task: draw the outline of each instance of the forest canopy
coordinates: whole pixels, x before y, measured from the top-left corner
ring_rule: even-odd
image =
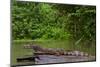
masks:
[[[96,36],[96,8],[95,6],[79,5],[73,5],[63,4],[47,3],[30,2],[13,1],[12,12],[12,31],[13,39],[16,40],[26,39],[33,40],[39,39],[44,40],[67,40],[71,39],[75,41],[76,43],[76,44],[81,41],[86,41],[90,43],[91,42],[95,42]]]

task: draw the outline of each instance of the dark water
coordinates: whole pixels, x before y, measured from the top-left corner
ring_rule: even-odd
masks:
[[[33,65],[44,64],[48,64],[61,63],[66,63],[79,62],[91,61],[95,61],[96,60],[94,56],[89,57],[79,56],[65,56],[61,55],[63,56],[50,55],[37,55],[40,57],[40,61],[39,59],[36,59],[36,62],[20,62],[16,64],[20,66],[23,65]],[[15,64],[15,66],[16,66],[16,65]]]
[[[62,56],[48,55],[39,55],[40,59],[41,60],[36,60],[36,63],[34,64],[43,64],[56,63],[60,63],[67,62],[65,63],[70,62],[76,62],[87,61],[91,61],[95,60],[95,57],[91,56],[93,57],[89,57],[77,56]]]

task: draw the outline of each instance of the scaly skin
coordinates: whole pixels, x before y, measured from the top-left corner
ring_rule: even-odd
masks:
[[[89,56],[87,53],[78,51],[76,50],[66,50],[66,51],[62,49],[58,48],[55,49],[51,48],[44,48],[38,45],[34,45],[30,44],[32,45],[29,44],[28,45],[24,45],[24,48],[33,49],[36,53],[38,51],[47,53],[59,56],[62,55],[75,56]]]

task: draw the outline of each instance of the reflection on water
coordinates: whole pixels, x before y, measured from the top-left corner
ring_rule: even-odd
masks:
[[[38,61],[34,64],[42,64],[55,63],[60,63],[67,62],[65,63],[69,62],[73,62],[86,61],[91,61],[95,60],[95,57],[89,57],[75,56],[62,56],[48,55],[39,55],[40,59],[41,60],[35,60]]]
[[[37,55],[41,58],[40,59],[36,59],[36,62],[31,62],[33,61],[28,62],[30,61],[26,62],[20,62],[16,65],[33,65],[42,64],[46,64],[59,63],[67,63],[71,62],[69,63],[74,62],[88,61],[95,61],[95,57],[93,56],[89,57],[79,56],[67,56],[61,55],[63,56],[50,55]]]

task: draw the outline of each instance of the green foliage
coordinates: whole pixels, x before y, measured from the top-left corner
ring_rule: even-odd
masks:
[[[68,33],[63,31],[62,29],[53,27],[51,27],[47,29],[45,34],[43,35],[42,39],[52,39],[57,40],[55,39],[61,40],[69,38],[70,34],[68,34]]]
[[[84,40],[95,41],[96,35],[96,11],[95,7],[91,7],[83,6],[80,8],[76,9],[77,10],[75,11],[75,9],[76,8],[78,7],[75,7],[74,8],[74,11],[76,12],[74,12],[68,14],[68,20],[66,24],[66,28],[70,31],[71,34],[73,34],[73,38],[77,41],[81,39],[82,38]],[[72,9],[73,9],[73,8],[69,8]]]
[[[78,44],[81,41],[94,41],[95,43],[96,27],[96,10],[95,6],[85,6],[75,5],[55,4],[41,3],[27,2],[13,1],[12,12],[12,28],[13,34],[12,32],[13,38],[14,39],[30,39],[34,40],[38,39],[47,40],[51,39],[52,40],[67,40],[71,38],[72,39]]]
[[[46,39],[67,39],[65,38],[69,36],[66,35],[70,35],[65,31],[64,32],[62,28],[59,28],[64,26],[62,25],[61,22],[62,19],[63,21],[63,17],[60,18],[61,20],[57,21],[58,19],[58,14],[57,16],[58,11],[57,9],[53,9],[53,5],[51,5],[43,3],[37,4],[39,3],[31,3],[27,2],[29,3],[22,2],[24,3],[20,2],[15,2],[17,3],[13,3],[12,12],[13,12],[12,17],[13,24],[12,25],[14,33],[13,31],[14,40],[15,39],[37,39],[41,38]]]

